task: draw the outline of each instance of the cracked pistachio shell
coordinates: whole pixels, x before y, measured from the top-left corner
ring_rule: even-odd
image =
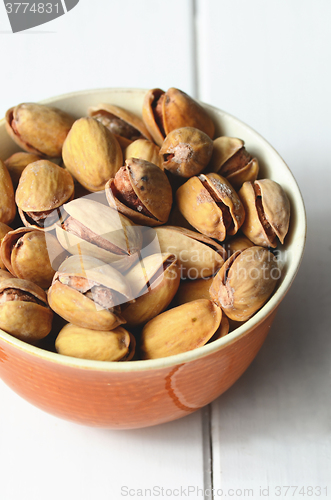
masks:
[[[46,232],[31,228],[20,228],[6,234],[1,245],[1,257],[7,269],[16,277],[34,282],[42,288],[48,288],[51,284],[55,271],[52,266],[50,251],[54,257],[60,255],[64,251],[53,234],[48,234],[46,239]]]
[[[61,264],[53,279],[52,284],[48,291],[48,298],[50,306],[55,312],[67,321],[81,327],[108,331],[126,322],[120,314],[119,304],[131,299],[131,290],[126,280],[120,273],[110,266],[99,260],[89,256],[83,256],[75,255],[70,257]],[[94,285],[110,290],[113,296],[113,305],[109,308],[105,308],[79,290],[79,286],[83,279],[85,284],[87,279],[91,289]],[[79,283],[76,287],[64,283],[71,279]]]
[[[32,342],[47,336],[51,330],[52,325],[53,313],[48,306],[45,292],[35,284],[29,281],[16,278],[0,281],[0,328],[16,337],[17,338],[28,342]],[[6,290],[12,290],[12,295],[16,295],[16,300],[5,300]],[[29,296],[31,300],[27,300]]]
[[[178,288],[180,280],[180,274],[175,255],[169,253],[155,254],[146,257],[127,272],[126,278],[130,285],[135,301],[122,309],[122,314],[129,326],[138,326],[146,323],[164,310],[171,302]]]
[[[90,117],[78,119],[72,127],[63,145],[63,160],[66,167],[76,180],[87,189],[93,192],[103,190],[108,179],[114,176],[122,164],[123,158],[122,152],[119,144],[114,135],[101,123],[95,119]]]
[[[143,139],[138,139],[133,142],[127,147],[124,152],[124,160],[128,160],[130,158],[136,158],[140,159],[145,160],[156,165],[163,170],[163,163],[160,154],[159,155],[160,150],[159,146],[158,146],[149,140]]]
[[[31,163],[41,160],[42,158],[41,156],[36,154],[23,152],[19,152],[13,154],[4,162],[8,170],[12,180],[14,188],[16,188],[18,184],[21,175],[25,167]]]
[[[215,173],[211,173],[206,175],[202,174],[200,176],[191,178],[177,190],[176,196],[178,208],[182,214],[193,227],[206,236],[223,241],[227,235],[234,235],[242,225],[245,217],[245,212],[242,204],[237,194],[229,182],[224,178]]]
[[[223,247],[210,238],[195,232],[183,228],[172,226],[163,226],[155,229],[162,252],[170,252],[176,255],[181,270],[181,274],[183,278],[195,279],[210,276],[216,272],[224,264],[225,254]]]
[[[55,344],[57,352],[63,355],[86,359],[104,361],[119,361],[128,354],[131,339],[129,332],[122,327],[118,327],[110,331],[95,330],[84,328],[69,323],[61,329],[56,339]]]
[[[71,115],[59,109],[45,105],[32,103],[24,103],[9,109],[6,114],[6,127],[7,131],[12,138],[21,148],[30,153],[52,157],[61,157],[63,144],[70,129],[75,120]]]
[[[213,301],[220,307],[230,319],[237,321],[246,321],[261,308],[269,298],[273,292],[280,276],[280,270],[276,258],[271,252],[264,248],[259,246],[256,246],[240,251],[235,252],[225,263],[215,277],[210,288],[210,295]]]
[[[162,313],[151,320],[144,326],[141,338],[141,347],[143,355],[143,359],[152,359],[166,357],[188,351],[202,346],[206,344],[220,326],[223,311],[210,300],[200,299],[179,306]]]
[[[282,244],[288,231],[290,216],[290,205],[289,200],[283,188],[277,183],[270,179],[263,179],[253,182],[245,182],[239,192],[239,195],[245,208],[246,218],[242,228],[243,233],[254,243],[262,246],[276,248],[277,244],[277,236]]]
[[[25,226],[35,226],[43,228],[43,222],[45,218],[49,221],[47,213],[59,208],[73,197],[74,193],[74,183],[71,174],[67,171],[54,163],[47,160],[39,160],[28,165],[24,170],[20,178],[15,197],[20,216]],[[46,230],[51,230],[54,225],[47,225]],[[40,219],[38,217],[39,213]]]
[[[226,178],[237,191],[245,181],[252,181],[256,180],[259,171],[259,167],[257,159],[252,157],[246,150],[244,146],[244,141],[237,138],[223,136],[214,140],[214,144],[212,157],[208,167],[209,171],[217,173]]]
[[[205,109],[199,103],[182,91],[175,88],[171,88],[166,92],[157,88],[149,90],[145,96],[143,104],[142,114],[145,125],[156,143],[161,146],[166,136],[174,129],[185,127],[193,127],[203,131],[212,139],[214,135],[215,128],[212,120]]]
[[[15,278],[9,271],[2,269],[0,269],[0,282],[4,280],[10,279],[11,278]]]
[[[163,168],[176,175],[187,178],[198,174],[202,172],[210,161],[213,149],[213,142],[207,134],[196,128],[192,127],[182,127],[171,131],[166,137],[160,150],[163,160]]]
[[[10,175],[6,166],[4,162],[0,159],[0,194],[1,192],[0,201],[0,222],[6,224],[10,224],[14,220],[16,213],[16,208],[14,196],[14,191],[12,181]]]
[[[236,235],[232,237],[224,242],[223,246],[226,253],[227,257],[229,257],[234,253],[239,250],[243,250],[250,247],[254,246],[254,242],[253,244],[246,236],[240,234],[236,234]]]
[[[120,169],[114,178],[110,179],[106,186],[106,194],[108,202],[111,207],[116,209],[135,223],[148,226],[155,226],[163,224],[167,222],[170,212],[172,204],[172,190],[166,174],[158,167],[154,164],[144,160],[135,158],[131,158],[125,161],[125,166]]]
[[[103,103],[96,106],[93,106],[88,109],[88,115],[96,119],[109,129],[115,136],[122,148],[126,148],[130,144],[137,139],[144,138],[152,142],[152,138],[141,118],[129,111],[121,107],[105,103]]]
[[[0,246],[2,241],[2,240],[7,233],[13,230],[12,229],[12,228],[5,224],[1,222],[0,223]],[[0,251],[0,269],[6,269],[6,267],[2,260],[1,253]]]
[[[74,220],[78,222],[83,229],[80,236],[69,228],[65,231],[59,223],[56,227],[56,235],[62,247],[72,254],[77,255],[88,255],[99,259],[116,267],[116,269],[125,270],[129,268],[138,258],[138,254],[142,245],[142,236],[140,228],[136,226],[126,217],[109,207],[88,198],[81,198],[72,201],[64,205],[64,209]]]

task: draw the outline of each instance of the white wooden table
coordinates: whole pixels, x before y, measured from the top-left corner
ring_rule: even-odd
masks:
[[[278,314],[266,342],[250,368],[233,387],[210,406],[178,421],[152,428],[128,431],[114,431],[86,428],[57,419],[33,407],[15,394],[0,380],[0,500],[78,499],[117,500],[123,498],[254,498],[331,498],[331,410],[330,406],[331,290],[331,155],[330,151],[331,81],[331,3],[327,0],[166,0],[127,0],[120,2],[109,0],[83,0],[66,15],[38,28],[12,35],[4,8],[0,5],[1,81],[0,115],[19,102],[34,101],[75,90],[104,87],[179,88],[242,119],[268,139],[288,163],[298,182],[305,200],[309,225],[306,251],[300,271]]]

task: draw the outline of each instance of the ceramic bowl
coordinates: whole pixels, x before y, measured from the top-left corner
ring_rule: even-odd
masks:
[[[284,266],[280,285],[265,306],[243,325],[228,335],[214,342],[186,353],[155,360],[120,362],[109,362],[82,360],[64,356],[35,347],[21,341],[0,330],[0,378],[21,396],[36,406],[56,416],[82,424],[110,428],[135,428],[155,425],[183,417],[211,402],[229,388],[246,370],[263,344],[280,304],[290,287],[298,270],[304,249],[306,228],[305,212],[301,195],[292,173],[277,152],[256,132],[236,118],[209,105],[205,105],[216,125],[216,136],[223,135],[238,137],[244,140],[247,150],[258,158],[261,168],[260,177],[268,177],[278,182],[285,188],[291,203],[291,217],[290,230],[284,246],[279,250],[279,256]],[[85,115],[88,106],[106,102],[125,107],[141,116],[141,109],[145,90],[127,89],[101,89],[74,93],[49,99],[43,103],[54,105],[79,117]],[[0,123],[0,158],[5,159],[18,149],[6,133],[4,119]]]

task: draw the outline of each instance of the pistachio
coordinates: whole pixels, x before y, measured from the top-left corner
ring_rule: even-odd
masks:
[[[223,312],[221,322],[219,327],[212,337],[209,339],[208,343],[214,342],[215,341],[225,336],[229,333],[229,329],[230,325],[229,326],[229,321],[225,314]]]
[[[205,168],[209,162],[212,154],[213,146],[213,142],[208,135],[196,128],[190,127],[183,127],[171,131],[166,137],[159,152],[163,158],[163,167],[176,175],[187,178],[201,173]]]
[[[125,278],[115,269],[101,261],[89,256],[75,255],[70,257],[61,264],[53,279],[52,285],[48,292],[49,305],[53,310],[67,321],[83,328],[108,331],[126,322],[121,315],[120,304],[131,300],[131,290]]]
[[[106,194],[109,205],[128,217],[135,223],[150,226],[155,226],[166,223],[170,213],[172,202],[172,192],[170,184],[165,173],[155,165],[142,159],[132,158],[125,161],[125,166],[120,169],[115,176],[108,181],[106,185]]]
[[[269,247],[276,248],[277,244],[277,236],[282,244],[288,231],[290,215],[290,205],[289,200],[283,188],[277,183],[270,179],[263,179],[252,182],[245,182],[239,192],[239,195],[245,208],[246,218],[242,228],[243,232],[254,244]]]
[[[161,146],[166,136],[173,130],[184,127],[193,127],[203,131],[211,138],[213,138],[215,128],[212,120],[205,109],[199,103],[183,92],[175,88],[171,88],[166,92],[157,88],[148,91],[144,98],[142,114],[145,125],[156,143]]]
[[[5,224],[9,224],[15,219],[16,209],[14,197],[14,191],[12,181],[9,173],[6,166],[2,160],[0,160],[0,191],[1,195],[0,202],[0,222]]]
[[[208,277],[217,272],[220,267],[224,264],[224,260],[226,255],[223,247],[210,238],[195,232],[183,228],[171,226],[163,226],[155,229],[156,231],[161,251],[174,253],[176,256],[181,269],[181,277],[193,279]]]
[[[159,154],[160,150],[159,146],[158,146],[150,141],[145,139],[138,139],[133,142],[125,149],[124,154],[124,159],[127,160],[130,158],[136,158],[140,159],[145,160],[156,165],[163,170],[163,163],[161,158]]]
[[[180,305],[196,300],[200,299],[204,299],[211,300],[209,292],[213,277],[209,277],[209,278],[189,280],[187,279],[181,281],[179,287],[175,296],[172,303],[173,307]]]
[[[59,333],[56,339],[55,345],[57,352],[63,355],[92,360],[109,361],[119,361],[128,354],[131,340],[129,332],[122,327],[118,327],[110,331],[95,330],[84,328],[68,323]]]
[[[8,170],[12,180],[14,188],[16,189],[21,175],[25,167],[31,163],[41,160],[42,158],[41,156],[33,153],[21,152],[17,152],[12,155],[4,162]]]
[[[252,157],[245,149],[243,140],[236,138],[223,136],[214,140],[213,154],[208,169],[209,171],[218,173],[220,175],[226,178],[236,190],[240,188],[245,181],[253,181],[257,178],[259,167],[257,159]]]
[[[0,246],[2,241],[2,240],[7,233],[13,230],[12,229],[12,228],[1,222],[0,223]],[[1,251],[0,254],[0,269],[6,269],[6,267],[2,260],[1,255]]]
[[[59,210],[63,204],[73,198],[74,194],[74,183],[71,174],[64,169],[46,159],[29,164],[24,170],[19,181],[15,196],[20,216],[25,226],[35,226],[47,230],[51,230],[60,217]]]
[[[74,123],[63,145],[63,157],[64,163],[69,172],[89,191],[98,191],[103,190],[108,179],[114,176],[122,164],[123,158],[122,152],[119,144],[115,137],[102,123],[91,117],[81,118]]]
[[[3,269],[0,269],[0,282],[4,280],[6,280],[10,278],[15,278],[11,273]]]
[[[101,123],[113,133],[122,148],[126,148],[129,144],[138,139],[144,138],[150,141],[153,140],[142,120],[137,116],[131,112],[118,106],[103,103],[96,106],[90,107],[88,111],[89,116],[93,117]]]
[[[256,246],[240,251],[235,252],[225,263],[215,277],[210,288],[210,295],[212,299],[225,313],[229,318],[238,321],[246,321],[261,308],[264,303],[269,299],[280,277],[280,270],[276,258],[271,252],[264,248],[259,246]]]
[[[211,173],[206,175],[202,174],[200,176],[191,178],[177,190],[176,197],[179,210],[192,226],[205,235],[218,240],[223,241],[227,235],[234,235],[244,222],[245,212],[242,204],[237,194],[231,185],[227,180],[215,173]]]
[[[151,320],[144,326],[141,338],[141,347],[144,359],[152,359],[166,357],[192,350],[207,343],[219,327],[222,316],[222,311],[212,301],[204,299],[200,299],[179,306],[162,313]]]
[[[26,280],[12,278],[0,281],[0,328],[19,339],[31,342],[41,339],[47,336],[51,330],[52,325],[53,313],[48,306],[45,292],[35,284]]]
[[[254,246],[254,243],[251,241],[245,236],[241,234],[236,234],[236,235],[230,238],[224,242],[223,247],[227,256],[228,257],[229,257],[234,253],[239,250],[243,250],[250,247]]]
[[[64,216],[69,215],[61,224],[57,224],[56,229],[56,235],[62,247],[72,254],[77,255],[88,255],[99,259],[107,263],[111,264],[118,269],[125,270],[129,268],[138,258],[142,243],[142,235],[139,227],[135,226],[129,219],[111,208],[86,197],[69,202],[69,203],[64,205]]]
[[[47,243],[45,233],[40,230],[25,227],[10,232],[3,238],[1,246],[1,257],[7,269],[16,277],[34,282],[42,288],[48,288],[51,284],[55,271],[52,266],[50,258],[50,252],[58,256],[64,253],[56,238],[51,234],[47,234]]]
[[[150,255],[139,261],[126,275],[126,279],[131,287],[133,296],[136,300],[132,303],[122,308],[122,315],[130,326],[134,326],[143,325],[163,311],[169,305],[179,287],[180,275],[175,255],[167,253]]]
[[[61,157],[63,143],[74,121],[73,117],[67,113],[57,108],[39,104],[31,103],[25,103],[9,109],[6,114],[6,127],[7,131],[14,141],[23,149],[28,152],[40,155],[52,157]]]

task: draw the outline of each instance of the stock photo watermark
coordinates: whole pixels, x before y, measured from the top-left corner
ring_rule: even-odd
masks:
[[[12,2],[4,0],[4,4],[9,20],[11,27],[13,33],[24,31],[34,27],[42,25],[51,21],[65,14],[74,8],[79,2],[79,0],[52,0],[42,1]]]

